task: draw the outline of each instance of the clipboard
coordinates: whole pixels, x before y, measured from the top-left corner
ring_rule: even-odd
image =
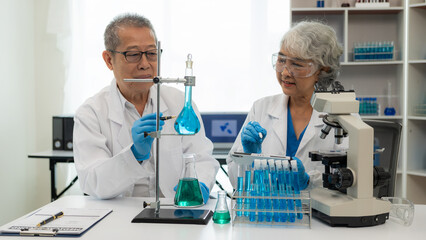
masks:
[[[46,207],[38,210],[28,215],[18,219],[0,227],[0,235],[10,235],[33,236],[39,236],[43,237],[47,236],[54,237],[52,236],[65,237],[76,237],[80,236],[112,212],[112,209],[94,209],[68,208],[62,209],[50,207]],[[64,215],[61,217],[37,228],[37,224],[49,217],[60,211],[64,211]]]

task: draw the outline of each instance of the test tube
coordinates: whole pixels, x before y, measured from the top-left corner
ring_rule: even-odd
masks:
[[[293,179],[294,179],[293,183],[294,189],[294,197],[296,198],[300,198],[300,187],[298,183],[298,174],[299,174],[296,160],[291,160],[290,162],[292,171]],[[295,202],[296,202],[297,218],[298,219],[303,219],[302,206],[302,204],[301,199],[296,199]]]
[[[279,189],[279,195],[281,198],[279,201],[280,204],[279,209],[280,209],[279,220],[281,222],[286,222],[288,217],[287,212],[286,214],[287,208],[287,203],[286,199],[283,198],[286,197],[285,178],[282,162],[281,160],[276,160],[275,163],[277,172],[277,176]]]
[[[278,188],[279,190],[277,179],[277,173],[275,165],[275,160],[273,159],[269,159],[268,161],[270,176],[270,183],[271,189],[270,187],[271,194],[273,198],[272,203],[273,214],[273,218],[275,222],[279,222],[279,199],[277,199],[278,193]]]
[[[294,200],[293,197],[294,197],[292,188],[293,184],[293,181],[290,170],[290,166],[289,161],[285,160],[283,161],[282,161],[284,173],[286,184],[286,196],[290,198],[287,199],[287,204],[289,212],[288,217],[289,222],[295,222],[296,217],[295,212]]]

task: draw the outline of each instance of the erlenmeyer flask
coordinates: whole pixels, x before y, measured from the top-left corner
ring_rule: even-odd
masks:
[[[218,198],[216,206],[214,213],[213,218],[214,223],[221,224],[225,224],[229,223],[231,219],[226,200],[226,192],[224,191],[218,191]]]
[[[196,207],[201,206],[204,204],[200,186],[196,173],[195,166],[195,154],[183,154],[183,167],[181,177],[177,189],[175,196],[174,203],[175,207]]]
[[[176,132],[182,135],[189,135],[196,134],[200,129],[200,123],[198,118],[193,109],[192,104],[192,86],[185,84],[185,101],[184,106],[177,118],[174,125]],[[193,76],[192,67],[192,58],[191,54],[189,54],[186,62],[186,66],[185,75],[188,76]]]

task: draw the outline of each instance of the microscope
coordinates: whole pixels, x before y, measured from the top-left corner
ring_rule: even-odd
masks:
[[[331,91],[317,88],[311,100],[312,105],[315,110],[328,114],[321,116],[325,125],[321,132],[320,138],[324,139],[333,127],[335,131],[335,143],[340,144],[345,136],[349,136],[349,148],[345,151],[313,151],[308,154],[312,161],[321,161],[325,168],[322,178],[324,187],[318,187],[311,190],[311,197],[312,215],[322,220],[332,226],[362,227],[383,224],[389,217],[391,202],[373,197],[373,187],[383,183],[391,176],[379,168],[373,166],[373,157],[374,133],[373,128],[366,124],[357,116],[351,114],[359,112],[359,103],[356,99],[354,90],[346,91],[336,80]]]

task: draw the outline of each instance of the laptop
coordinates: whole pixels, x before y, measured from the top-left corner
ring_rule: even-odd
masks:
[[[201,114],[202,120],[204,124],[206,136],[212,141],[214,146],[213,155],[228,155],[229,152],[247,116],[247,112],[205,112]]]

